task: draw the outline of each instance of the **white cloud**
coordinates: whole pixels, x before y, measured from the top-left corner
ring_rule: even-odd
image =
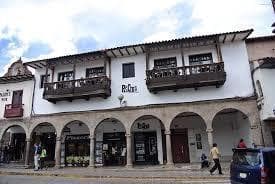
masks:
[[[270,6],[259,5],[269,2],[268,0],[197,0],[141,0],[137,1],[123,0],[87,0],[77,1],[71,0],[41,1],[31,0],[25,1],[19,0],[9,1],[1,0],[0,15],[1,19],[0,24],[0,39],[16,37],[20,44],[10,45],[6,54],[12,61],[23,55],[32,43],[41,42],[48,45],[51,49],[50,53],[46,55],[41,55],[36,58],[23,58],[29,60],[40,58],[44,58],[76,53],[77,49],[75,43],[79,38],[91,38],[98,43],[97,48],[111,47],[117,44],[130,43],[136,41],[151,41],[169,39],[177,37],[184,34],[184,30],[180,30],[183,23],[183,19],[182,14],[170,10],[179,4],[185,3],[194,8],[190,12],[191,16],[188,21],[195,23],[190,25],[192,34],[203,34],[216,32],[237,30],[245,28],[254,28],[257,34],[269,34],[269,27],[272,22],[272,10]],[[131,29],[142,36],[133,41],[136,36],[131,33]],[[124,36],[127,41],[123,40]]]
[[[271,3],[269,0],[212,0],[193,0],[191,2],[194,8],[193,11],[192,18],[199,21],[200,23],[193,27],[192,32],[194,34],[200,34],[222,32],[254,28],[254,36],[256,35],[271,34],[271,30],[270,26],[274,19],[274,15],[272,10]]]

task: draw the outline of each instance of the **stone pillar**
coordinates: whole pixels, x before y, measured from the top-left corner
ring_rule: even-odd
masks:
[[[133,163],[132,165],[132,145],[131,145],[132,143],[131,138],[131,134],[127,134],[125,135],[126,137],[127,151],[127,162],[126,166],[128,167],[132,167]]]
[[[94,163],[94,149],[95,143],[94,145],[95,140],[93,136],[90,136],[90,158],[89,165],[90,167],[94,167],[95,166]]]
[[[55,166],[56,168],[60,168],[61,164],[61,137],[56,137],[56,141],[55,152]]]
[[[165,131],[166,139],[166,149],[167,157],[167,161],[166,165],[169,166],[173,165],[172,151],[171,146],[171,132],[169,131]]]
[[[26,138],[26,142],[25,153],[25,168],[28,168],[29,166],[29,160],[30,146],[30,138]]]
[[[208,129],[206,130],[208,137],[209,149],[211,149],[213,145],[213,129]]]

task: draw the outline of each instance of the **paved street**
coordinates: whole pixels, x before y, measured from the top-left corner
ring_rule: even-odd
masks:
[[[187,179],[182,180],[176,179],[122,179],[113,178],[109,179],[107,178],[101,179],[83,178],[61,177],[41,176],[37,176],[15,175],[0,175],[0,184],[183,184],[187,183],[192,184],[209,183],[218,184],[228,184],[229,182],[230,181],[224,179],[216,180],[206,179],[208,180],[202,180],[200,179],[191,181]]]

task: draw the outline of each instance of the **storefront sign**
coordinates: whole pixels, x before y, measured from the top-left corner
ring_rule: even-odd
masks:
[[[1,101],[7,101],[8,98],[7,97],[11,96],[11,92],[8,90],[5,92],[0,92],[0,95]]]
[[[130,84],[126,84],[128,85],[122,85],[122,93],[138,93],[137,86],[133,86]]]
[[[150,127],[150,125],[145,123],[137,123],[138,130],[139,129],[149,129]]]
[[[66,140],[85,140],[89,139],[89,135],[67,135],[66,138]]]

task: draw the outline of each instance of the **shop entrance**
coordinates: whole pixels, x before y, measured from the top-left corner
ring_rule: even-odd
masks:
[[[189,163],[190,161],[189,154],[188,137],[188,130],[186,129],[180,129],[176,130],[172,130],[171,138],[172,144],[173,142],[172,147],[173,159],[174,163]]]
[[[89,165],[90,144],[90,141],[89,134],[85,135],[67,135],[65,139],[65,166],[69,166],[86,167]]]
[[[134,132],[134,137],[135,155],[135,163],[138,164],[158,164],[158,157],[157,140],[157,136],[156,132],[136,132],[135,134]]]
[[[103,136],[103,159],[104,163],[102,163],[106,166],[112,166],[125,165],[126,163],[126,147],[125,143],[126,141],[125,136],[125,132],[117,132],[115,133],[104,133]]]

